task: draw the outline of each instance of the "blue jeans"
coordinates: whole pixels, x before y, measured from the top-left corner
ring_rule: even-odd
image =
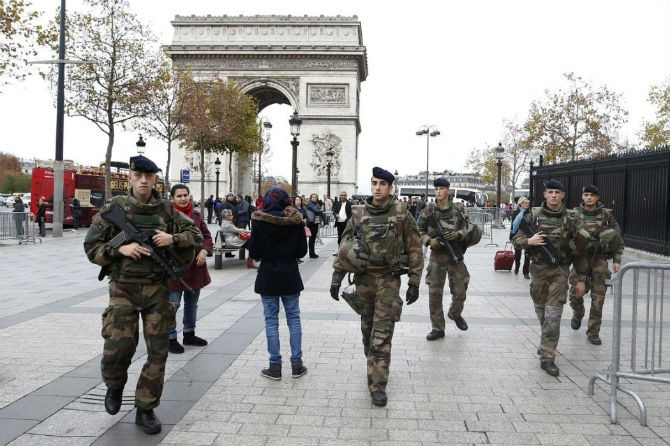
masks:
[[[279,312],[279,299],[283,304],[289,330],[291,353],[291,362],[294,363],[300,361],[302,357],[301,342],[302,334],[301,327],[299,301],[299,293],[285,296],[261,296],[263,304],[265,323],[265,328],[270,364],[281,364],[282,358],[280,351],[279,328],[278,316]]]
[[[183,291],[184,301],[183,332],[186,333],[195,331],[197,315],[198,301],[200,293],[200,289],[197,289],[192,292],[188,291]],[[174,308],[176,315],[181,303],[182,291],[169,291],[169,299]],[[177,339],[177,334],[176,327],[170,331],[169,336],[170,339]]]

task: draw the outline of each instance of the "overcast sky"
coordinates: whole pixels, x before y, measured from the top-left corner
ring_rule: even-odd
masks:
[[[172,40],[171,20],[177,15],[239,15],[272,14],[313,15],[357,15],[362,24],[363,42],[367,49],[370,76],[362,83],[360,99],[359,192],[368,192],[370,171],[375,164],[407,175],[426,169],[426,138],[414,135],[421,124],[435,124],[442,134],[430,141],[430,170],[464,170],[467,154],[474,148],[495,146],[502,135],[503,119],[524,120],[532,100],[542,99],[545,89],[567,88],[562,73],[573,72],[597,88],[602,85],[622,94],[624,107],[630,112],[629,121],[622,133],[635,142],[643,121],[653,119],[653,110],[646,101],[650,86],[659,84],[670,76],[670,0],[526,0],[415,1],[391,4],[358,0],[311,0],[234,2],[209,0],[129,0],[132,10],[155,31],[164,45]],[[23,83],[1,87],[0,122],[2,126],[0,151],[28,158],[53,159],[55,152],[55,111],[50,84],[36,77]],[[64,158],[87,164],[99,164],[104,158],[107,140],[105,134],[83,119],[66,118]],[[290,136],[287,123],[291,112],[289,106],[273,106],[260,113],[273,122],[271,174],[290,177]],[[118,131],[112,159],[125,160],[135,153],[136,132]],[[147,155],[164,166],[166,158],[165,142],[147,139]],[[53,14],[60,0],[32,0],[35,7]],[[67,11],[80,10],[82,0],[67,0]]]

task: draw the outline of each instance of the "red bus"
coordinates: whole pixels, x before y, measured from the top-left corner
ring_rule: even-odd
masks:
[[[80,226],[89,226],[94,216],[106,201],[104,168],[92,167],[76,167],[69,166],[64,169],[64,184],[63,188],[64,208],[64,226],[73,226],[72,211],[72,201],[75,196],[79,199],[81,208],[79,220]],[[54,170],[52,166],[39,166],[36,162],[36,167],[32,169],[31,198],[30,209],[33,214],[37,213],[39,198],[44,196],[46,207],[46,223],[53,223]],[[127,168],[117,168],[115,172],[111,172],[111,188],[112,196],[125,195],[130,187]],[[160,178],[156,188],[162,196],[164,187],[164,182]]]

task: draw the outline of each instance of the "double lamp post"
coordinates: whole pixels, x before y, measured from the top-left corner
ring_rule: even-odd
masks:
[[[426,200],[428,200],[429,184],[430,171],[429,170],[429,149],[430,137],[435,137],[440,135],[440,132],[435,125],[422,125],[416,133],[417,137],[418,136],[426,135],[426,181],[425,190]]]

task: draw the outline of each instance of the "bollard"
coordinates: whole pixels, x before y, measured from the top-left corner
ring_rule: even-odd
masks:
[[[219,251],[218,250],[214,256],[214,268],[215,270],[219,270],[222,269],[222,253]]]

